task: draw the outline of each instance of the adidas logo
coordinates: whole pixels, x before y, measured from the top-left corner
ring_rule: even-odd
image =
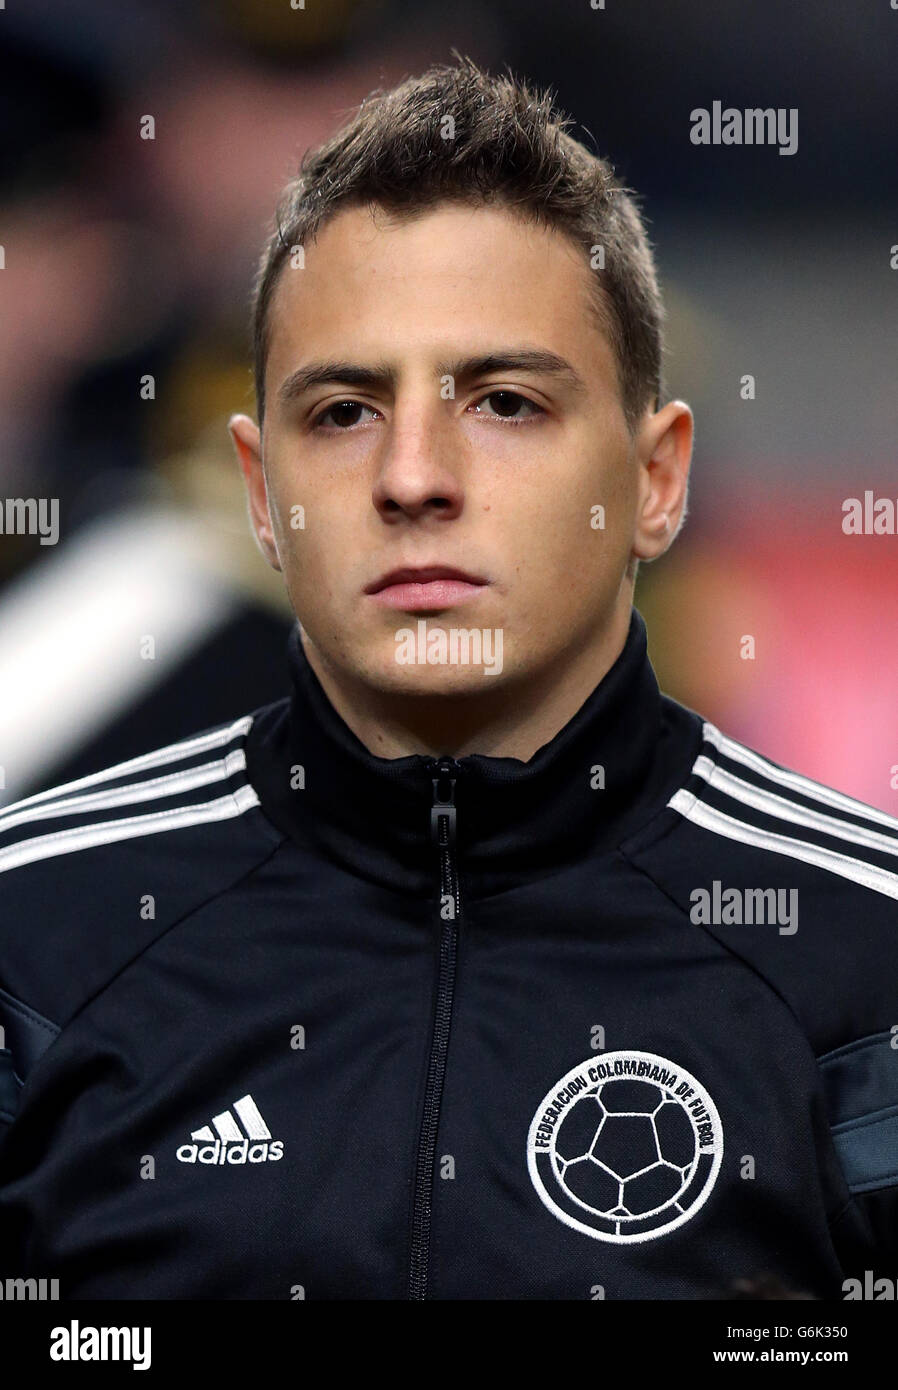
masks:
[[[213,1165],[256,1163],[279,1160],[283,1157],[284,1141],[274,1140],[251,1095],[248,1094],[233,1103],[232,1107],[214,1116],[210,1124],[190,1133],[192,1142],[181,1145],[177,1150],[177,1157],[180,1162]],[[239,1125],[232,1112],[239,1118]]]

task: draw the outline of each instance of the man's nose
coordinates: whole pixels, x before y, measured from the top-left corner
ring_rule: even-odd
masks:
[[[410,403],[396,411],[385,441],[372,497],[375,506],[385,521],[393,521],[405,517],[415,519],[431,514],[442,519],[451,519],[459,514],[463,502],[461,440],[452,438],[451,423],[439,408],[444,403],[438,399],[427,403]]]

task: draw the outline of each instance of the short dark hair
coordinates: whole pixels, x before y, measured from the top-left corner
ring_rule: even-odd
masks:
[[[617,181],[612,166],[566,132],[571,120],[556,109],[551,91],[537,91],[512,75],[493,77],[456,52],[454,65],[437,65],[389,90],[372,92],[349,122],[324,144],[305,153],[298,174],[284,188],[256,277],[253,298],[253,346],[256,395],[261,425],[265,406],[264,378],[270,338],[270,306],[280,270],[295,246],[305,245],[336,212],[352,206],[377,205],[400,217],[413,217],[446,202],[505,207],[532,221],[563,232],[582,249],[591,265],[595,248],[604,248],[604,268],[596,268],[595,310],[615,352],[623,410],[631,433],[648,405],[659,400],[662,387],[662,305],[651,248],[632,191]]]

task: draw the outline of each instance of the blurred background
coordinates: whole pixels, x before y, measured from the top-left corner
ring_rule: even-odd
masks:
[[[668,308],[667,392],[692,404],[698,427],[689,520],[671,554],[642,571],[637,594],[662,688],[773,758],[898,816],[898,535],[845,535],[842,502],[869,492],[898,504],[898,268],[898,122],[895,117],[898,13],[887,0],[752,0],[606,0],[489,0],[306,0],[304,9],[282,0],[84,0],[66,11],[50,0],[32,0],[0,12],[0,498],[58,498],[59,543],[19,533],[0,536],[0,801],[8,802],[252,710],[286,693],[285,640],[293,615],[253,542],[225,421],[234,409],[254,413],[248,330],[250,281],[278,192],[306,149],[331,133],[365,95],[459,52],[553,88],[583,138],[642,196]],[[723,106],[798,108],[798,148],[692,145],[690,111]],[[144,115],[155,117],[155,140],[138,138]],[[755,378],[755,399],[743,399],[746,375]]]

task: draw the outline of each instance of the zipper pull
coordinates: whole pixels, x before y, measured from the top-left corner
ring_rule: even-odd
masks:
[[[457,761],[448,757],[442,757],[433,764],[436,775],[432,776],[431,837],[433,844],[439,847],[454,847],[456,840],[456,816],[457,810],[454,799],[457,776],[459,768]]]

